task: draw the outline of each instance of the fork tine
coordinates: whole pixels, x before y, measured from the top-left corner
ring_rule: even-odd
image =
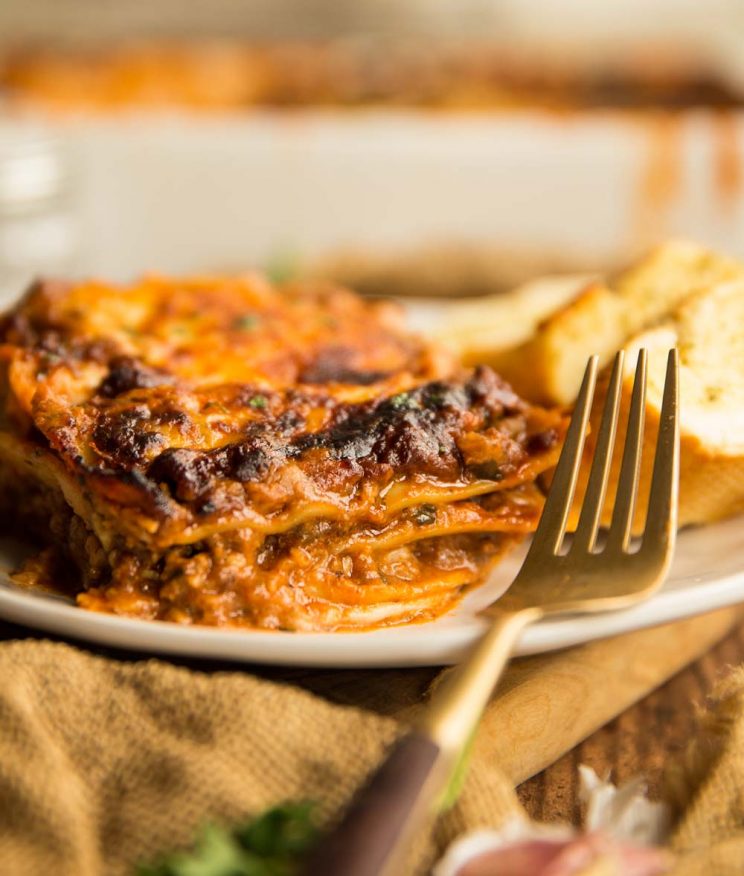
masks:
[[[677,525],[677,502],[679,471],[679,366],[678,351],[673,349],[669,352],[659,427],[643,542],[643,548],[654,550],[667,550],[668,542],[675,537]]]
[[[589,359],[584,375],[580,391],[566,436],[565,441],[549,492],[529,553],[535,555],[545,552],[555,553],[562,540],[575,489],[596,380],[598,358],[595,354]]]
[[[624,351],[619,350],[615,358],[597,440],[593,461],[579,520],[571,550],[579,552],[592,551],[595,542],[604,501],[615,439],[619,407],[624,358]]]
[[[641,349],[638,354],[625,443],[611,523],[608,537],[606,550],[626,550],[629,544],[640,469],[641,451],[645,417],[646,378],[647,374],[647,350]]]

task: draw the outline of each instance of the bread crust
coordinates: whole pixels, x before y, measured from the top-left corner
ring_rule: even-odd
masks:
[[[670,347],[678,347],[680,358],[680,459],[679,526],[709,523],[744,512],[744,410],[741,405],[744,394],[744,280],[733,283],[720,284],[689,299],[665,324],[639,334],[627,342],[616,447],[623,447],[638,352],[642,347],[648,350],[648,391],[638,498],[633,527],[634,533],[640,533],[644,525],[660,419],[667,354]],[[578,492],[580,497],[585,489],[591,458],[596,446],[599,423],[609,384],[608,367],[599,378]],[[620,469],[620,454],[616,452],[611,469],[603,525],[609,525]],[[720,379],[722,373],[726,375],[725,385]]]
[[[636,533],[642,529],[646,511],[668,350],[676,345],[681,357],[681,456],[679,524],[709,523],[744,511],[744,264],[690,242],[672,241],[656,248],[643,259],[604,282],[592,282],[541,320],[529,337],[514,345],[482,349],[477,331],[462,352],[467,362],[485,361],[506,378],[521,396],[539,404],[569,406],[574,403],[589,356],[597,354],[604,371],[600,376],[585,461],[578,488],[577,507],[585,487],[609,377],[606,369],[618,348],[627,350],[617,446],[622,446],[633,382],[636,355],[640,346],[650,350],[649,387],[639,498],[634,523]],[[605,509],[613,507],[620,461],[613,460]],[[610,513],[606,510],[602,522],[608,525]],[[485,312],[482,324],[489,325]]]
[[[537,327],[532,337],[515,347],[480,352],[480,360],[486,361],[507,379],[521,395],[535,403],[569,405],[576,397],[588,357],[597,353],[601,365],[607,364],[617,350],[638,333],[656,324],[694,295],[714,285],[744,277],[744,266],[733,260],[686,241],[673,241],[656,248],[644,258],[605,283],[595,282],[587,286],[571,301],[548,315]],[[466,349],[464,353],[467,362],[475,361],[472,352]]]

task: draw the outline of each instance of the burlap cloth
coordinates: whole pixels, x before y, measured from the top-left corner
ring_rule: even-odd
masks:
[[[398,731],[396,721],[373,712],[331,703],[290,683],[237,672],[202,673],[157,661],[123,662],[93,655],[61,643],[28,640],[0,644],[0,873],[4,876],[91,876],[131,874],[133,865],[162,851],[189,844],[205,821],[236,821],[286,799],[319,800],[321,818],[332,818]],[[673,775],[674,798],[685,808],[672,844],[684,854],[674,873],[683,876],[744,873],[744,670],[740,670],[719,690],[717,706],[705,722],[701,745]],[[438,821],[432,837],[423,842],[410,871],[425,872],[435,855],[455,836],[476,826],[496,824],[521,810],[511,787],[497,764],[476,755],[458,805]],[[385,684],[390,698],[415,700],[432,675],[424,670],[415,675],[387,673]],[[406,682],[396,693],[396,677]]]

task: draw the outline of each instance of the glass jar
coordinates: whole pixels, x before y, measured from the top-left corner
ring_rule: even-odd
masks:
[[[20,295],[36,276],[67,275],[75,271],[79,245],[78,226],[75,206],[71,155],[61,138],[55,136],[41,126],[18,120],[0,122],[0,309],[5,307]]]

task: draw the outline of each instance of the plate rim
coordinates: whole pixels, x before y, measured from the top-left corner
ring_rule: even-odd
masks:
[[[140,652],[143,656],[170,655],[197,661],[216,660],[258,665],[328,668],[382,668],[445,665],[457,662],[488,623],[471,608],[458,608],[435,621],[369,631],[303,632],[218,628],[130,618],[84,610],[53,594],[28,591],[10,582],[5,571],[0,571],[0,619],[37,630],[109,648]],[[744,601],[744,539],[740,568],[709,580],[699,580],[662,590],[637,607],[588,616],[541,621],[525,630],[515,648],[515,657],[542,653],[711,611]],[[692,531],[700,538],[715,541],[715,533],[742,526],[744,518],[736,518]]]

